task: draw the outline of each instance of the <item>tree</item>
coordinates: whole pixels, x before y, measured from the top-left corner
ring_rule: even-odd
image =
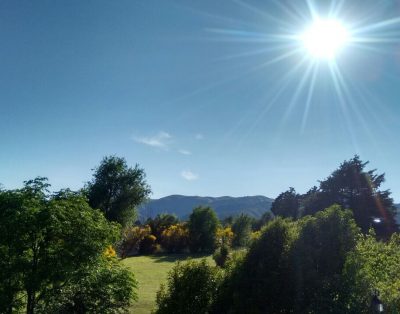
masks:
[[[312,214],[333,204],[338,204],[346,209],[351,209],[353,213],[355,221],[364,233],[368,232],[369,228],[373,227],[379,237],[388,238],[397,228],[395,219],[396,209],[394,205],[393,200],[390,196],[390,191],[379,189],[385,179],[383,174],[376,174],[376,170],[364,170],[369,162],[363,162],[357,155],[351,159],[342,163],[339,168],[332,173],[326,180],[320,182],[319,188],[311,190],[303,197],[304,214]],[[381,223],[373,223],[376,218],[380,218]]]
[[[77,289],[79,285],[68,285],[79,279],[83,282],[90,279],[83,276],[85,269],[98,267],[107,275],[108,280],[96,283],[96,289],[101,289],[108,292],[111,297],[110,302],[119,300],[117,285],[121,285],[121,271],[128,282],[133,282],[133,277],[124,269],[116,270],[118,263],[108,264],[107,268],[101,267],[105,248],[117,241],[121,230],[118,225],[107,221],[101,212],[91,209],[86,200],[82,195],[65,190],[52,195],[47,192],[48,185],[46,178],[36,178],[35,180],[27,181],[23,189],[0,192],[0,252],[2,257],[0,261],[0,313],[10,313],[19,312],[24,305],[27,313],[32,314],[41,308],[56,305],[50,301],[54,299],[54,291],[66,291],[65,288]],[[135,297],[134,285],[126,284],[129,288],[126,293],[127,297],[124,301],[127,307]],[[99,295],[93,294],[91,302],[97,302]],[[77,295],[79,291],[71,289],[71,295]],[[95,289],[88,282],[87,288]],[[68,300],[66,295],[63,301]]]
[[[220,286],[217,298],[213,306],[212,313],[285,313],[281,308],[290,305],[291,300],[293,283],[287,280],[287,255],[292,243],[296,236],[296,224],[281,218],[277,218],[266,225],[263,230],[259,240],[254,242],[243,260],[240,261],[230,270]]]
[[[167,287],[163,286],[157,294],[156,302],[157,306],[155,313],[159,314],[186,313],[201,314],[208,313],[216,295],[221,276],[219,270],[215,267],[210,266],[204,258],[201,262],[191,261],[184,263],[178,263],[168,275],[167,283]]]
[[[285,220],[279,217],[273,220],[263,228],[260,238],[253,243],[243,261],[230,271],[220,287],[217,299],[213,308],[213,313],[347,313],[344,300],[342,274],[347,255],[354,248],[359,230],[354,221],[350,211],[346,211],[337,206],[332,207],[320,212],[314,217],[308,216],[296,221]]]
[[[92,208],[100,209],[109,220],[118,222],[124,226],[131,225],[135,221],[136,215],[136,207],[144,201],[149,196],[151,192],[150,188],[145,179],[145,171],[137,165],[133,168],[127,166],[126,159],[114,156],[109,156],[103,158],[99,166],[94,169],[93,180],[87,183],[87,188],[89,203]]]
[[[232,245],[235,247],[244,247],[248,245],[250,240],[252,228],[252,220],[249,216],[245,214],[240,214],[234,221],[233,226],[232,224],[233,238]]]
[[[252,228],[254,231],[258,231],[259,230],[264,226],[270,221],[273,219],[273,215],[270,211],[266,211],[268,212],[263,213],[263,215],[257,220],[253,223]]]
[[[291,186],[288,191],[282,193],[276,198],[272,204],[271,210],[274,215],[279,216],[286,218],[292,217],[296,219],[300,217],[300,195],[296,193],[295,189]]]
[[[293,298],[294,302],[294,312],[299,313],[346,313],[346,309],[340,297],[342,292],[343,282],[342,274],[347,255],[350,252],[354,249],[359,230],[353,218],[351,211],[342,209],[339,205],[334,205],[322,211],[312,217],[308,216],[298,221],[299,227],[299,234],[290,251],[289,258],[289,273],[296,288]]]
[[[348,255],[344,271],[344,276],[347,287],[346,295],[347,307],[352,309],[352,313],[370,313],[370,307],[372,296],[377,293],[384,306],[385,313],[397,313],[400,307],[400,238],[399,234],[395,233],[388,242],[377,241],[374,232],[372,231],[366,235],[361,235],[354,250]]]
[[[189,232],[189,245],[190,251],[194,253],[201,252],[213,252],[215,248],[216,242],[216,234],[219,223],[218,219],[214,210],[209,207],[198,207],[194,209],[189,218],[188,226]]]

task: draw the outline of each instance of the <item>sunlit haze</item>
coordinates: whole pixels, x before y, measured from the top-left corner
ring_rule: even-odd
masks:
[[[158,1],[105,0],[87,1],[5,1],[0,2],[0,182],[4,188],[21,187],[23,181],[39,176],[48,177],[53,189],[68,188],[79,189],[91,178],[92,170],[106,154],[125,157],[129,165],[138,164],[144,168],[155,198],[174,194],[212,196],[264,195],[273,198],[292,186],[301,194],[326,177],[344,161],[358,154],[363,161],[371,161],[367,167],[385,175],[384,189],[389,187],[396,202],[400,202],[399,136],[400,132],[400,6],[398,1],[368,0],[303,1],[281,0],[190,1],[184,0]]]

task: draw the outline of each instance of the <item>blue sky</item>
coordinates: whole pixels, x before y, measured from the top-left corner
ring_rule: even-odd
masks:
[[[44,0],[40,1],[0,1],[0,182],[7,188],[20,187],[23,181],[39,175],[47,176],[55,189],[67,187],[78,189],[91,178],[91,171],[105,155],[114,154],[125,157],[130,164],[138,163],[144,168],[155,197],[177,194],[221,196],[263,195],[274,197],[291,186],[303,193],[331,173],[344,160],[358,154],[380,172],[386,172],[385,188],[390,188],[396,201],[400,201],[400,165],[399,160],[400,100],[400,4],[396,1],[344,1],[336,17],[371,39],[359,44],[350,44],[342,50],[335,61],[343,79],[339,94],[327,60],[320,61],[313,80],[306,75],[308,66],[312,61],[296,40],[275,40],[276,35],[296,35],[312,21],[306,1],[127,1]],[[309,1],[321,16],[327,15],[326,1]]]

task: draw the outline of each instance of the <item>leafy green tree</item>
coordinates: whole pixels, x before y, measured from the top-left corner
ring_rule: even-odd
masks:
[[[343,210],[340,206],[335,205],[319,212],[314,217],[308,216],[298,221],[299,227],[299,234],[291,249],[289,256],[289,273],[292,278],[291,280],[296,287],[295,294],[292,298],[294,301],[294,312],[301,313],[345,313],[346,309],[338,296],[341,294],[343,283],[342,272],[346,260],[347,254],[354,249],[359,231],[359,229],[356,225],[351,212]]]
[[[127,166],[126,159],[114,156],[108,156],[103,159],[98,167],[94,169],[93,179],[87,184],[87,188],[89,203],[92,208],[100,209],[109,220],[118,222],[124,226],[131,225],[135,221],[136,215],[136,206],[144,202],[151,192],[150,188],[145,179],[145,171],[137,165],[133,168]]]
[[[45,305],[50,305],[49,301],[54,291],[60,291],[75,279],[85,268],[98,266],[103,257],[104,249],[118,239],[120,232],[118,225],[107,221],[102,213],[89,207],[85,198],[77,193],[73,193],[67,190],[52,195],[47,192],[48,185],[46,178],[36,178],[35,180],[27,181],[23,189],[0,192],[0,252],[2,257],[0,261],[0,295],[0,312],[9,313],[20,312],[22,306],[26,306],[26,313],[31,314],[38,312]],[[97,289],[106,290],[115,297],[114,293],[118,293],[115,286],[121,283],[112,273],[114,263],[106,269],[110,270],[108,282],[98,283]],[[128,304],[133,300],[135,285],[129,286],[128,294],[132,296],[124,301]],[[92,295],[93,303],[100,296]],[[87,280],[82,276],[81,281]],[[130,277],[128,273],[128,282]]]
[[[267,211],[268,212],[263,213],[263,215],[258,219],[254,221],[252,225],[252,229],[253,231],[257,231],[261,229],[264,226],[270,221],[273,219],[273,215],[271,212]]]
[[[297,234],[295,223],[280,218],[272,220],[263,230],[259,240],[254,242],[244,259],[237,263],[224,280],[220,287],[218,296],[213,306],[212,313],[283,313],[282,306],[289,306],[291,301],[293,284],[289,282],[287,276],[288,272],[287,261],[288,251]]]
[[[276,198],[272,204],[271,211],[276,216],[280,216],[286,218],[300,218],[300,195],[296,193],[294,188],[290,187],[289,190],[282,193]]]
[[[247,215],[246,214],[242,214],[237,217],[236,217],[232,226],[232,230],[234,235],[233,238],[232,245],[235,247],[244,247],[248,245],[250,241],[252,229],[252,224],[253,220]]]
[[[39,304],[37,311],[39,313],[57,313],[61,314],[78,313],[103,313],[107,314],[118,313],[124,313],[129,307],[132,301],[137,299],[136,289],[138,284],[132,273],[121,265],[116,258],[101,258],[85,267],[80,267],[77,272],[73,273],[63,285],[57,289],[53,289],[48,292],[44,301]]]
[[[278,217],[270,222],[263,229],[259,240],[254,242],[245,258],[228,275],[221,285],[219,290],[218,297],[213,307],[213,313],[348,313],[344,300],[342,274],[347,255],[354,248],[359,230],[354,221],[350,211],[345,211],[336,205],[319,213],[314,217],[308,216],[296,221],[289,221]]]
[[[345,295],[347,300],[347,307],[352,309],[352,313],[370,313],[370,308],[372,296],[377,292],[383,304],[385,313],[397,313],[400,308],[400,238],[399,234],[395,233],[388,242],[377,241],[372,230],[369,234],[360,236],[355,249],[348,256],[344,271],[344,277],[347,284],[347,290]]]
[[[221,275],[218,269],[209,265],[205,259],[199,262],[191,261],[184,263],[178,262],[171,271],[168,276],[167,287],[163,286],[157,294],[156,302],[157,306],[155,313],[160,314],[185,313],[200,314],[209,313],[212,304],[215,298],[220,281]]]
[[[216,235],[219,221],[214,210],[209,207],[198,207],[194,209],[189,218],[188,226],[189,232],[189,245],[190,251],[194,253],[201,252],[213,252],[215,248],[216,242]]]
[[[373,227],[379,237],[389,237],[397,228],[395,219],[396,209],[390,196],[390,191],[386,190],[379,190],[385,179],[383,174],[376,174],[376,170],[364,170],[369,162],[362,162],[357,154],[355,157],[342,163],[339,168],[332,173],[326,180],[320,182],[319,188],[311,190],[303,197],[303,207],[305,215],[314,213],[334,204],[338,204],[347,209],[351,209],[353,213],[355,221],[364,233],[368,232],[369,228]],[[376,218],[381,219],[381,223],[373,223]]]

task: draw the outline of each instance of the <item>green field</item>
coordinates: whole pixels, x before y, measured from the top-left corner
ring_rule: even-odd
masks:
[[[184,254],[171,254],[167,255],[160,255],[129,257],[122,262],[134,272],[135,276],[139,283],[139,292],[138,290],[139,300],[132,308],[130,312],[143,314],[146,313],[150,313],[155,304],[155,297],[161,283],[165,282],[168,272],[177,261],[182,261],[191,258],[195,260],[199,260],[205,257],[210,263],[214,263],[211,256],[204,256]]]

